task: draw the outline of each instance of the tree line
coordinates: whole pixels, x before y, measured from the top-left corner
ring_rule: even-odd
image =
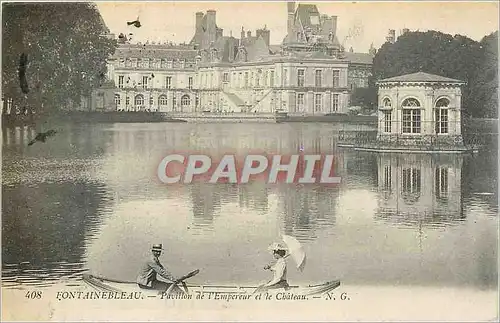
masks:
[[[369,81],[369,88],[355,90],[351,99],[351,104],[377,108],[377,88],[375,83],[379,80],[391,77],[419,72],[424,72],[461,80],[467,82],[462,91],[463,98],[462,103],[464,117],[487,118],[498,118],[498,31],[486,36],[478,42],[464,36],[447,34],[436,31],[419,32],[419,31],[405,33],[400,36],[395,43],[384,43],[373,58],[372,75]]]
[[[2,17],[3,26],[2,43],[2,93],[4,102],[11,99],[14,105],[45,113],[81,104],[82,97],[88,96],[105,81],[107,72],[106,61],[116,50],[117,42],[107,36],[109,32],[103,21],[95,4],[79,2],[80,3],[11,3],[3,4]]]

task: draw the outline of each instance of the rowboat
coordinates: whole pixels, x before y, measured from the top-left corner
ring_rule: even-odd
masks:
[[[143,297],[150,297],[171,298],[170,294],[166,295],[165,290],[143,289],[138,287],[137,283],[129,281],[125,281],[110,279],[85,273],[83,277],[84,282],[98,292],[107,292],[116,295],[120,294],[125,295],[140,292]],[[186,284],[187,292],[183,297],[188,298],[195,296],[199,297],[204,294],[209,298],[232,299],[248,299],[255,294],[257,286],[216,285],[210,285],[190,284]],[[314,298],[319,298],[340,286],[340,280],[334,280],[319,284],[303,286],[290,286],[286,288],[272,289],[265,291],[270,295],[274,295],[275,299],[307,299],[310,295]]]

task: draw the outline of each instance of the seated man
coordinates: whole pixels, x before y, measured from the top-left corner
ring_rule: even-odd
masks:
[[[177,283],[177,279],[173,277],[173,275],[165,269],[158,259],[161,254],[162,250],[162,244],[157,244],[152,246],[152,257],[146,261],[141,270],[137,278],[137,283],[140,288],[158,290],[165,291],[169,288],[172,283]],[[176,286],[171,292],[183,292],[180,288]],[[167,283],[156,279],[158,274],[167,281]]]

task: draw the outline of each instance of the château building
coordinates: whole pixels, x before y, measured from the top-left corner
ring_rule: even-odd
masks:
[[[367,87],[371,69],[372,54],[345,52],[337,37],[337,17],[320,14],[316,5],[304,4],[297,5],[292,1],[287,3],[287,34],[281,45],[270,45],[270,30],[265,26],[253,33],[242,28],[239,38],[223,35],[223,30],[217,26],[216,11],[197,12],[194,34],[189,44],[178,45],[153,43],[139,44],[122,43],[109,61],[109,76],[116,86],[111,90],[102,89],[101,100],[94,102],[96,110],[155,111],[175,113],[220,112],[273,113],[279,111],[302,115],[318,115],[347,112],[350,93],[355,87]]]

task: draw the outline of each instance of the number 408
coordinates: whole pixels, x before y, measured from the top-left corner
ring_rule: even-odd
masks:
[[[33,299],[41,299],[42,295],[42,292],[40,291],[28,291],[25,296],[26,298]]]

